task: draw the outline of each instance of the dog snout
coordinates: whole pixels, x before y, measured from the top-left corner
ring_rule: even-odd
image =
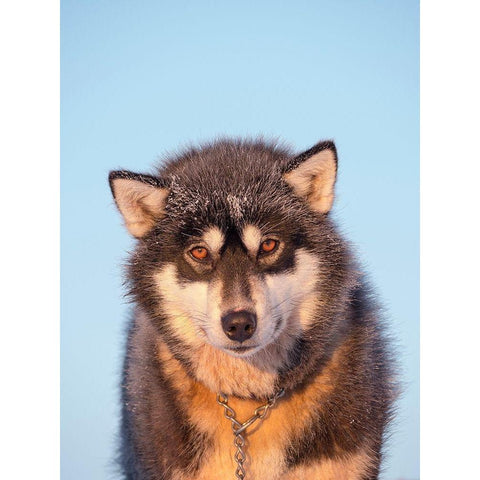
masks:
[[[243,342],[252,337],[256,329],[257,320],[255,313],[244,310],[239,311],[233,311],[223,316],[221,320],[223,330],[228,338],[234,341]]]

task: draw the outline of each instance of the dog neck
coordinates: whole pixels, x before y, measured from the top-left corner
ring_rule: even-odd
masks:
[[[250,357],[238,358],[232,356],[207,344],[201,346],[190,353],[191,358],[185,358],[185,351],[179,355],[172,351],[163,340],[158,340],[158,356],[162,368],[168,376],[173,375],[184,384],[188,381],[200,382],[211,391],[216,393],[221,392],[228,395],[243,398],[253,398],[264,399],[274,394],[278,389],[279,370],[286,359],[281,357],[279,347],[271,346],[278,352],[268,351],[262,351]],[[277,362],[272,362],[272,358],[276,358]]]

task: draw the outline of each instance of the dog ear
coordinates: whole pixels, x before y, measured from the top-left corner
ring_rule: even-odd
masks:
[[[329,212],[332,206],[334,197],[334,188],[337,170],[337,155],[335,146],[333,141],[323,141],[306,151],[292,159],[287,165],[283,177],[293,190],[296,195],[301,198],[306,200],[312,210],[325,214]]]
[[[162,185],[159,179],[146,175],[137,174],[126,171],[112,171],[109,175],[109,181],[111,190],[117,206],[123,216],[127,228],[134,237],[140,238],[146,235],[154,225],[156,221],[165,215],[165,206],[167,197],[169,193],[169,189]]]

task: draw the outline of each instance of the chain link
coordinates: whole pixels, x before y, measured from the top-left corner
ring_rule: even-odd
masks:
[[[246,473],[245,469],[243,465],[246,459],[246,455],[244,450],[245,442],[246,429],[256,422],[256,421],[265,417],[269,409],[273,407],[278,399],[284,395],[284,389],[280,389],[276,394],[269,398],[265,404],[260,406],[255,410],[253,415],[249,419],[242,423],[236,419],[236,413],[228,404],[228,397],[226,394],[222,393],[217,394],[216,402],[224,408],[224,415],[231,423],[234,436],[234,444],[236,451],[234,455],[234,459],[237,464],[235,475],[237,480],[244,480]]]

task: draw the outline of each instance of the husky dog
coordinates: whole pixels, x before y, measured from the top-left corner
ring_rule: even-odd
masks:
[[[326,140],[298,155],[281,146],[261,140],[222,140],[183,152],[169,160],[153,176],[113,170],[109,177],[111,190],[128,230],[138,241],[128,263],[128,283],[136,308],[129,332],[123,380],[123,414],[120,459],[124,478],[131,480],[226,480],[377,479],[386,427],[391,417],[396,388],[390,353],[374,298],[347,246],[328,215],[334,199],[337,159],[334,143]],[[255,421],[236,436],[235,430],[261,406]]]

